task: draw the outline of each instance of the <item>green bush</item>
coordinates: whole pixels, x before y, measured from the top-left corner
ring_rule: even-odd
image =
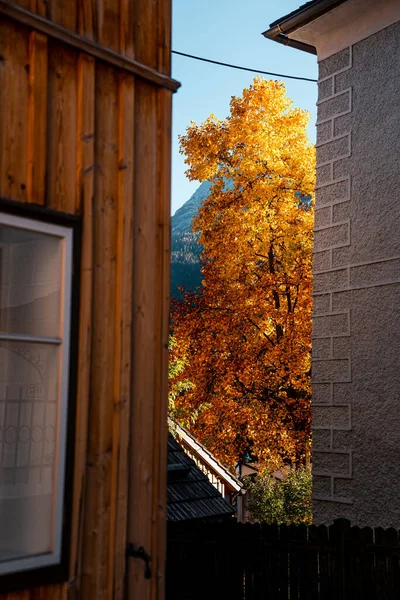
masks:
[[[260,475],[253,480],[247,480],[245,485],[249,492],[249,497],[247,504],[250,515],[250,521],[255,522],[285,524],[312,524],[312,505],[311,501],[312,483],[312,477],[310,471],[303,466],[295,470],[290,470],[286,478],[282,481],[269,474]]]

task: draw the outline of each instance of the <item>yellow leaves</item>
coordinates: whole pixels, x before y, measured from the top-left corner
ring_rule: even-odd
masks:
[[[194,223],[204,249],[202,256],[204,285],[202,293],[196,296],[188,295],[185,301],[174,308],[174,334],[189,360],[181,377],[195,384],[176,400],[176,405],[195,414],[192,430],[221,459],[232,465],[249,446],[264,464],[277,466],[282,460],[301,461],[308,445],[310,424],[311,258],[313,221],[312,206],[315,152],[306,135],[308,113],[293,108],[282,83],[257,78],[242,96],[231,99],[229,116],[221,122],[213,114],[201,125],[190,124],[185,135],[181,137],[181,151],[185,154],[190,179],[211,180],[211,190]]]
[[[243,97],[233,97],[230,104],[230,115],[222,122],[212,115],[201,125],[190,124],[185,136],[180,136],[181,152],[187,156],[188,169],[187,174],[190,179],[202,180],[222,176],[252,180],[261,174],[267,173],[280,179],[297,171],[296,177],[304,178],[309,169],[304,168],[314,154],[314,150],[307,141],[305,128],[309,117],[308,112],[292,108],[292,102],[286,97],[284,85],[279,82],[256,78],[252,86],[243,92]],[[309,185],[303,185],[304,193],[310,193]]]

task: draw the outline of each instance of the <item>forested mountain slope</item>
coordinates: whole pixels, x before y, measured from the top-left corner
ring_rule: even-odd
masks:
[[[197,241],[198,235],[192,232],[191,225],[191,221],[197,212],[201,202],[205,200],[209,193],[210,187],[210,182],[204,181],[187,202],[180,208],[176,212],[172,217],[171,238],[171,297],[179,297],[180,293],[178,289],[182,285],[188,290],[194,290],[201,285],[200,260],[201,246]]]

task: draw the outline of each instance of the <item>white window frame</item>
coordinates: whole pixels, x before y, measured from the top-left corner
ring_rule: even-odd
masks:
[[[33,219],[0,212],[0,225],[3,225],[56,237],[62,241],[63,254],[60,323],[60,337],[47,337],[0,332],[0,341],[21,341],[43,343],[59,346],[61,351],[58,408],[58,426],[56,448],[57,463],[54,465],[55,479],[54,491],[55,501],[53,512],[49,517],[53,519],[52,551],[44,554],[39,554],[21,558],[13,558],[0,562],[0,576],[61,564],[66,462],[69,389],[70,337],[71,319],[71,303],[73,264],[73,228],[61,226],[46,221]]]

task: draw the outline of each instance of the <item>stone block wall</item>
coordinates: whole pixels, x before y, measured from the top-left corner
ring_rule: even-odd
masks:
[[[337,517],[349,518],[354,525],[388,526],[400,527],[400,287],[400,177],[399,173],[400,137],[400,23],[397,23],[320,62],[317,134],[317,171],[314,260],[313,377],[313,502],[315,523],[330,523]]]

